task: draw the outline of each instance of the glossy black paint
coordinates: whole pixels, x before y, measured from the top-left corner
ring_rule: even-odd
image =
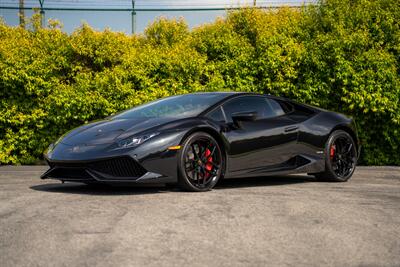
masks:
[[[109,176],[95,177],[94,181],[107,182],[177,182],[177,161],[180,150],[171,150],[167,148],[182,144],[186,137],[197,131],[204,131],[210,134],[220,143],[226,163],[224,173],[224,178],[244,177],[296,173],[314,173],[323,171],[325,167],[325,144],[331,132],[337,129],[342,129],[350,133],[359,145],[355,123],[352,119],[344,115],[297,103],[288,99],[269,96],[245,93],[225,93],[226,97],[197,116],[183,119],[165,118],[143,119],[116,119],[112,117],[104,120],[88,124],[73,130],[65,135],[44,154],[46,159],[52,166],[61,163],[79,163],[125,156],[133,159],[146,169],[148,173],[141,177],[128,177],[118,178]],[[270,118],[254,119],[248,114],[240,114],[241,118],[233,120],[228,118],[229,114],[224,114],[225,121],[216,121],[210,118],[210,114],[231,100],[250,95],[256,97],[263,97],[276,100],[294,109],[282,115]],[[134,148],[116,149],[115,142],[129,136],[150,134],[156,132],[160,134]],[[50,169],[41,178],[53,178],[63,180],[72,180],[64,177],[53,177]]]

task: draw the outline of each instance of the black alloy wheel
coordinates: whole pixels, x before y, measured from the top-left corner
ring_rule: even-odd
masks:
[[[184,143],[180,155],[178,179],[179,184],[182,189],[190,191],[207,191],[212,189],[218,181],[223,170],[224,164],[222,153],[219,145],[213,137],[206,133],[198,132],[189,136]]]
[[[343,182],[347,181],[351,177],[354,172],[357,162],[357,158],[358,158],[356,145],[353,139],[350,134],[346,132],[341,130],[337,130],[332,133],[328,140],[326,151],[326,168],[325,172],[320,173],[316,174],[316,177],[322,180],[339,182]]]

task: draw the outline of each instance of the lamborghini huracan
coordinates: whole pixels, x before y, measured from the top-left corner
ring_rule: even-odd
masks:
[[[220,179],[302,173],[313,175],[319,180],[341,182],[347,181],[354,172],[360,152],[360,147],[355,123],[353,119],[344,115],[279,97],[249,93],[223,92],[209,92],[178,95],[161,99],[138,106],[101,120],[83,125],[63,135],[47,149],[44,156],[50,168],[40,177],[44,179],[51,178],[60,180],[87,183],[155,183],[178,184],[182,189],[192,191],[206,191],[212,189]]]

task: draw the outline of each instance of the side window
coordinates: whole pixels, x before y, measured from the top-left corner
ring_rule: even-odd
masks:
[[[228,120],[232,122],[231,114],[239,112],[249,112],[253,111],[257,112],[258,119],[262,119],[274,117],[279,116],[285,114],[285,113],[280,105],[277,101],[261,96],[242,96],[244,97],[239,97],[231,100],[223,105],[224,110]]]
[[[225,122],[225,118],[223,114],[222,109],[223,108],[219,107],[209,113],[207,116],[208,117],[213,120],[219,122]]]
[[[267,100],[273,112],[273,115],[271,116],[280,116],[285,114],[285,112],[282,107],[280,103],[277,103],[279,102],[273,99],[269,99]]]
[[[281,100],[276,100],[276,103],[277,101],[284,112],[285,114],[290,113],[294,110],[294,108],[292,104]]]

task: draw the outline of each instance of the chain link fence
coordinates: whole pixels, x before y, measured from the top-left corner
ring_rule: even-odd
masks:
[[[42,14],[42,23],[45,27],[47,19],[55,19],[61,22],[65,31],[70,33],[75,29],[85,22],[96,29],[101,30],[108,28],[115,31],[121,31],[127,33],[138,33],[143,32],[144,28],[158,17],[162,16],[170,18],[184,18],[191,28],[205,23],[214,21],[217,17],[221,17],[225,15],[228,10],[237,9],[242,7],[251,6],[261,8],[278,8],[284,6],[298,8],[303,5],[313,3],[313,1],[307,0],[286,0],[276,1],[261,0],[241,1],[217,0],[213,1],[207,0],[199,1],[175,0],[177,1],[165,0],[133,1],[80,0],[8,0],[2,0],[0,3],[0,15],[3,19],[9,25],[15,26],[23,23],[23,17],[31,17],[36,10]]]

